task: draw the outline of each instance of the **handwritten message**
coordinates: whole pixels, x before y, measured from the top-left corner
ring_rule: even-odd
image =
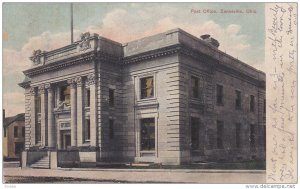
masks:
[[[296,3],[267,3],[265,8],[266,24],[266,58],[265,56],[267,67],[266,73],[267,79],[267,121],[267,158],[267,183],[293,183],[297,182],[297,7]]]

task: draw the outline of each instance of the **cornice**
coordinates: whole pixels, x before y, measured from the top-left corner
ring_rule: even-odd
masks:
[[[84,54],[77,55],[73,57],[67,58],[63,60],[56,61],[51,63],[36,67],[26,70],[22,73],[30,77],[36,75],[63,68],[82,63],[84,63],[96,60],[96,59],[113,63],[119,63],[121,62],[121,58],[112,55],[99,51],[91,51],[93,52],[88,52]]]
[[[252,83],[261,88],[264,88],[265,84],[265,82],[263,81],[250,76],[242,71],[234,68],[232,66],[222,62],[216,58],[212,56],[199,52],[184,45],[180,44],[176,44],[171,46],[150,51],[136,55],[131,56],[123,58],[123,64],[127,64],[136,63],[143,61],[154,59],[160,57],[167,56],[173,54],[179,53],[190,57],[199,61],[204,62],[208,65],[219,71],[225,72],[236,77],[242,78]]]
[[[31,82],[29,81],[25,82],[22,82],[18,84],[19,86],[25,89],[30,87]]]
[[[36,75],[44,73],[50,71],[52,71],[63,68],[64,67],[68,67],[73,65],[78,64],[85,62],[94,60],[94,52],[90,52],[85,54],[79,55],[69,58],[59,61],[54,62],[37,67],[29,69],[23,72],[26,75],[30,77]]]
[[[176,44],[174,45],[149,51],[135,55],[130,56],[122,58],[123,57],[118,57],[105,53],[101,51],[93,51],[67,58],[63,60],[57,61],[37,67],[24,71],[24,74],[30,77],[36,75],[70,66],[77,64],[84,63],[92,61],[97,60],[103,61],[111,63],[116,63],[121,65],[125,65],[158,58],[172,55],[177,53],[188,56],[199,61],[199,60],[206,63],[210,66],[219,71],[225,72],[232,75],[236,77],[242,78],[253,83],[259,87],[264,88],[265,86],[265,82],[261,80],[255,78],[246,73],[243,73],[243,71],[233,67],[232,65],[228,65],[222,62],[216,57],[211,56],[200,52],[196,50],[181,44]]]
[[[138,54],[123,58],[123,64],[137,63],[137,62],[154,59],[155,58],[166,56],[177,53],[180,48],[180,44],[176,44],[178,45],[174,45],[167,47],[154,50],[143,53]]]

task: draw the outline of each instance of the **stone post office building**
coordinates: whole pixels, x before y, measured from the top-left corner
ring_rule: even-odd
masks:
[[[150,162],[175,165],[202,161],[242,161],[254,159],[265,159],[265,74],[217,49],[220,43],[209,35],[204,35],[198,38],[180,29],[174,29],[167,32],[144,38],[124,44],[119,43],[95,34],[83,33],[80,40],[61,48],[50,51],[35,50],[31,58],[32,68],[24,71],[26,78],[20,85],[25,89],[25,118],[26,136],[24,157],[29,165],[48,156],[47,161],[54,162],[59,166],[64,163],[134,162]]]

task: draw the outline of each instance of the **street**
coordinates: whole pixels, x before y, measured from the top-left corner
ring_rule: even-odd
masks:
[[[245,170],[195,170],[185,169],[183,170],[173,169],[106,169],[92,168],[88,169],[78,168],[66,169],[68,168],[51,170],[52,169],[33,169],[27,168],[23,169],[19,168],[4,168],[3,171],[4,179],[3,183],[79,183],[77,182],[84,183],[204,183],[208,184],[217,183],[237,183],[241,184],[252,183],[265,183],[265,171]]]

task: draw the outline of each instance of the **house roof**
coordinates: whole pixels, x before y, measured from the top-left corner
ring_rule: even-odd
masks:
[[[3,125],[4,128],[6,128],[12,123],[16,121],[25,121],[25,113],[21,113],[14,116],[5,118]]]

